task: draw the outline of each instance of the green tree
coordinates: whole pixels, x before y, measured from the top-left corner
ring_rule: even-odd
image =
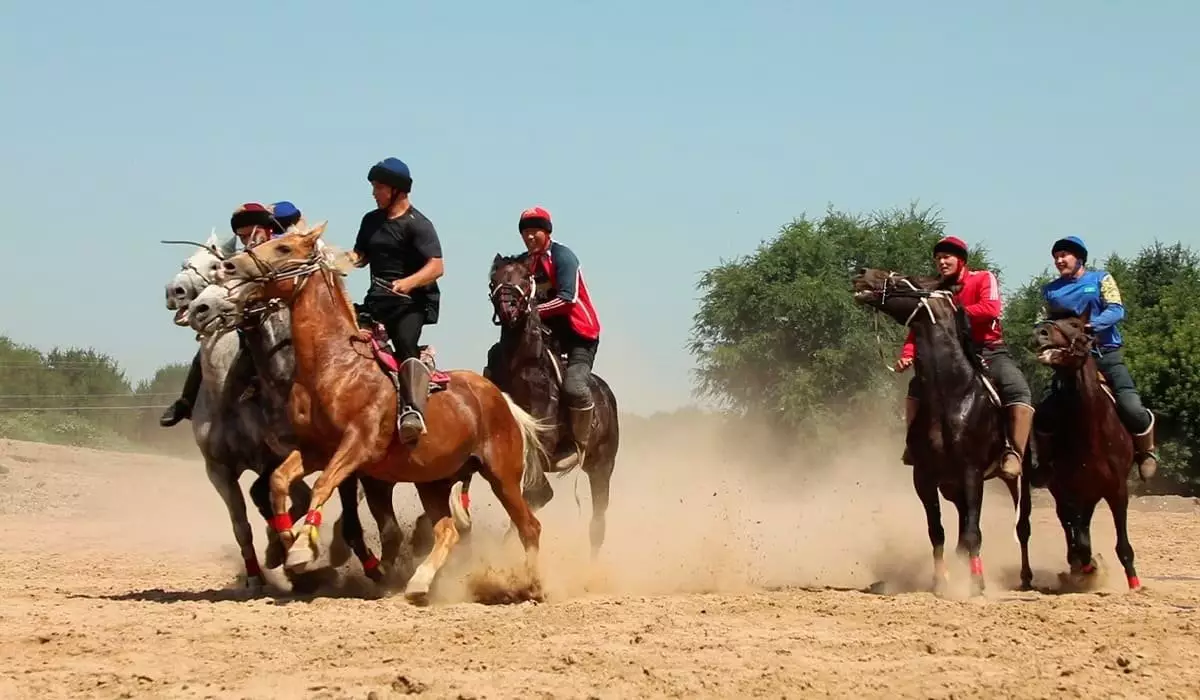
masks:
[[[689,345],[698,362],[696,392],[734,411],[784,431],[819,427],[820,419],[835,416],[852,407],[879,407],[881,398],[895,397],[897,383],[886,369],[898,352],[905,330],[888,318],[875,318],[852,300],[850,278],[858,267],[874,267],[914,274],[932,274],[932,246],[944,233],[944,224],[935,211],[913,207],[858,216],[830,209],[819,222],[802,217],[783,227],[776,238],[760,245],[754,254],[705,270],[698,285],[702,294]],[[976,244],[969,262],[974,268],[988,267],[986,248]]]

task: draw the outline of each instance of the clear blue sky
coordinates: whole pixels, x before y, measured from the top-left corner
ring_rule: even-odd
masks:
[[[752,249],[795,216],[835,207],[861,211],[919,202],[940,207],[955,234],[989,245],[1011,284],[1047,266],[1049,242],[1066,233],[1082,234],[1097,254],[1130,253],[1156,237],[1200,244],[1195,208],[1200,199],[1200,2],[848,2],[716,1],[697,3],[618,0],[609,2],[315,3],[9,3],[0,26],[0,198],[9,269],[4,274],[0,332],[37,346],[90,345],[112,354],[140,379],[165,362],[189,360],[195,346],[188,332],[171,325],[161,290],[185,251],[156,241],[228,231],[228,214],[241,201],[291,199],[313,220],[329,219],[329,240],[349,248],[361,215],[372,205],[366,171],[389,154],[408,161],[415,177],[413,202],[436,222],[447,258],[442,321],[423,337],[439,347],[443,365],[480,369],[493,337],[485,277],[493,253],[521,249],[514,222],[522,208],[538,202],[553,211],[558,238],[577,250],[605,328],[597,366],[629,410],[647,412],[688,402],[692,361],[685,348],[701,270]],[[364,272],[349,282],[356,297],[366,291]]]

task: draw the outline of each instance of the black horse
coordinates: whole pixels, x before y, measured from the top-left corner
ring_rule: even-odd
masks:
[[[490,272],[490,290],[494,313],[493,322],[501,327],[500,340],[489,353],[488,364],[483,373],[521,407],[542,422],[554,426],[545,436],[542,446],[547,454],[553,454],[563,433],[562,426],[568,418],[566,403],[559,400],[565,359],[535,310],[532,272],[524,258],[498,255],[494,259]],[[593,557],[599,552],[604,539],[611,481],[619,445],[619,427],[617,402],[611,388],[601,377],[592,373],[588,381],[594,404],[593,427],[581,461],[576,463],[589,477],[593,509],[590,527],[590,543]],[[553,489],[547,479],[526,495],[535,511],[545,506],[553,498]],[[564,474],[574,470],[574,466],[557,473]]]
[[[913,464],[913,483],[925,509],[934,558],[934,590],[941,594],[949,578],[943,557],[945,533],[942,525],[938,492],[955,505],[959,515],[958,555],[969,557],[973,595],[981,594],[984,588],[980,522],[984,481],[997,475],[1005,448],[1005,422],[999,402],[985,383],[983,367],[970,339],[965,316],[955,302],[952,291],[939,289],[937,278],[900,275],[882,270],[861,268],[853,279],[854,301],[877,309],[913,330],[918,355],[914,368],[920,378],[919,410],[905,438]],[[1018,512],[1016,529],[1021,549],[1021,586],[1025,591],[1033,587],[1028,554],[1030,531],[1030,483],[1023,475],[1017,484],[1006,481]]]

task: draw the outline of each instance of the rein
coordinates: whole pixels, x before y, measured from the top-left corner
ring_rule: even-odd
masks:
[[[497,326],[502,325],[502,320],[500,317],[500,310],[497,304],[499,300],[501,292],[506,291],[510,292],[516,296],[516,301],[518,305],[524,305],[527,312],[533,312],[533,304],[532,295],[527,293],[518,285],[513,283],[505,282],[493,286],[489,294],[489,298],[493,306],[493,312],[492,323]],[[529,279],[531,287],[535,284],[531,275]]]
[[[919,298],[919,303],[905,321],[903,325],[907,328],[911,327],[912,322],[922,310],[928,313],[931,324],[937,325],[936,318],[930,304],[930,299],[942,299],[949,303],[954,312],[958,308],[953,293],[948,290],[935,290],[931,291],[920,289],[908,279],[900,276],[893,271],[888,277],[881,292],[880,305],[886,304],[888,296],[900,298]],[[887,370],[896,373],[893,365],[887,362],[887,357],[883,349],[883,344],[879,324],[879,315],[875,314],[873,320],[878,350]],[[909,289],[896,289],[900,282],[907,285]]]

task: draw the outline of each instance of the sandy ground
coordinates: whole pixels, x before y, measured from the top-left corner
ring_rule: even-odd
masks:
[[[546,602],[499,606],[472,602],[466,584],[488,562],[503,567],[501,511],[490,493],[475,488],[476,532],[436,584],[433,604],[422,609],[365,586],[354,562],[321,594],[301,597],[277,589],[255,598],[240,588],[238,558],[224,509],[196,461],[0,441],[0,518],[5,564],[0,571],[0,697],[390,698],[411,695],[442,698],[825,697],[1200,697],[1200,505],[1188,498],[1138,499],[1130,528],[1145,591],[1129,595],[1115,560],[1110,514],[1101,506],[1092,529],[1096,547],[1109,565],[1106,592],[1062,595],[1050,590],[1064,561],[1063,536],[1043,493],[1036,500],[1033,556],[1038,593],[1018,593],[1012,509],[1002,488],[988,490],[983,546],[990,586],[985,599],[939,599],[920,590],[930,575],[924,518],[894,446],[856,443],[856,452],[835,463],[784,465],[767,478],[760,470],[707,458],[630,448],[617,466],[608,538],[599,562],[587,561],[587,482],[560,481],[556,500],[543,513]],[[414,513],[415,494],[402,484],[395,499],[408,525]],[[862,591],[880,578],[896,591],[886,596]],[[255,535],[261,552],[263,524],[254,514]]]

